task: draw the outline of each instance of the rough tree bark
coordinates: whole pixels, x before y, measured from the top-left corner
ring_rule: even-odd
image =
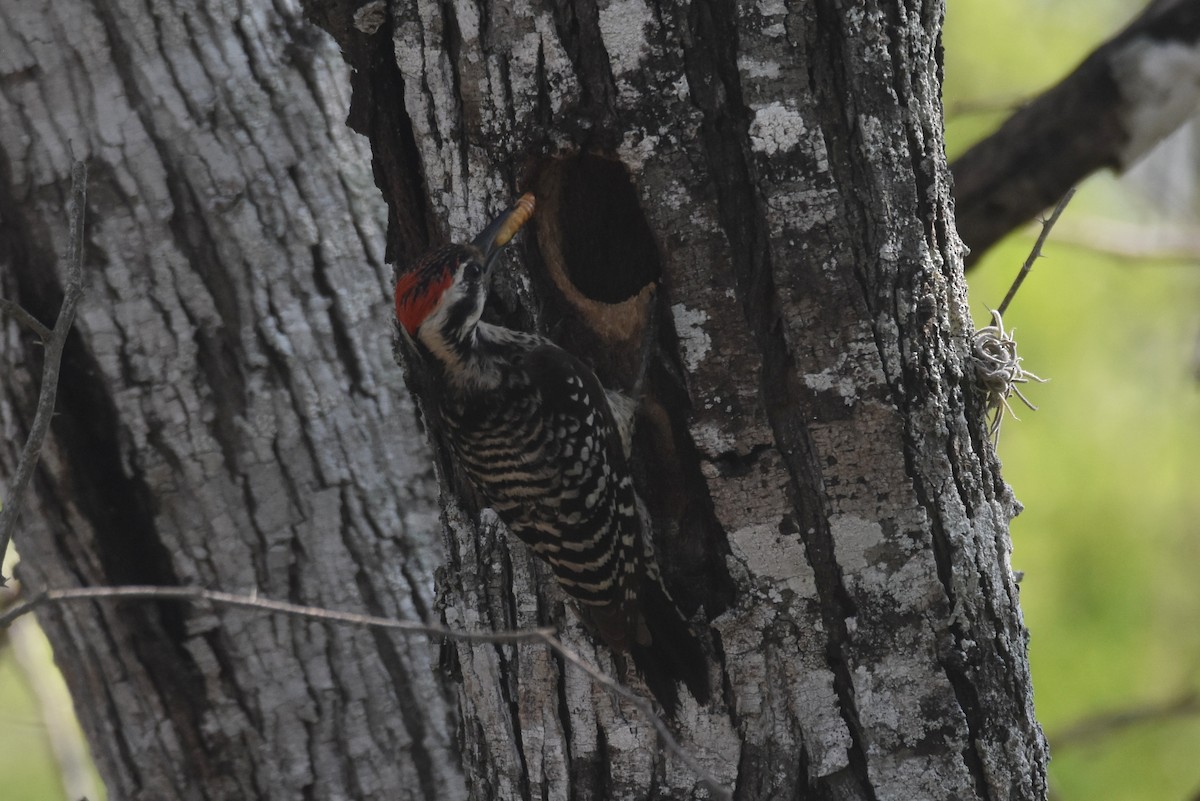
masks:
[[[91,165],[85,299],[64,359],[58,413],[18,538],[25,587],[126,584],[194,584],[336,608],[410,618],[430,614],[432,569],[439,561],[427,455],[391,353],[386,303],[391,272],[382,263],[386,213],[371,179],[369,152],[343,122],[349,94],[343,65],[330,39],[302,21],[298,7],[158,2],[5,2],[0,11],[0,293],[52,321],[60,299],[70,152]],[[54,645],[112,799],[463,797],[445,687],[431,671],[428,643],[290,619],[168,605],[107,605],[52,609],[39,615]],[[32,416],[41,356],[34,338],[7,318],[1,322],[3,473],[8,476]]]
[[[720,703],[679,716],[684,740],[741,797],[1039,797],[1044,791],[1044,746],[1032,713],[1016,589],[1008,564],[1007,521],[1014,504],[998,476],[963,362],[968,331],[942,144],[937,51],[940,5],[864,6],[847,13],[833,3],[736,5],[731,3],[409,3],[355,26],[348,5],[313,1],[313,17],[336,37],[364,83],[372,81],[365,54],[386,41],[396,55],[375,73],[400,82],[415,149],[397,154],[397,137],[371,137],[384,187],[397,185],[388,168],[422,176],[426,194],[388,197],[395,220],[446,220],[442,238],[465,239],[520,190],[533,189],[541,199],[537,226],[522,255],[530,279],[513,278],[496,305],[500,318],[537,323],[592,361],[610,385],[628,385],[631,342],[640,337],[645,284],[662,283],[652,332],[663,349],[642,420],[644,479],[658,503],[659,547],[687,607],[712,620]],[[659,753],[647,724],[537,648],[461,646],[450,661],[462,677],[464,765],[477,797],[598,797],[688,797],[695,779]],[[480,530],[442,455],[451,563],[443,581],[448,619],[501,626],[556,622],[571,643],[603,665],[612,662],[580,633],[528,553],[488,525]]]
[[[1000,478],[966,360],[969,330],[942,140],[938,56],[941,3],[593,2],[308,3],[309,16],[333,35],[351,69],[350,123],[370,140],[369,156],[341,127],[338,67],[291,10],[106,3],[6,11],[1,117],[4,293],[49,319],[56,300],[55,258],[69,139],[93,162],[92,286],[67,358],[60,420],[20,541],[28,584],[190,583],[407,617],[428,612],[432,565],[428,461],[387,351],[385,259],[402,262],[430,243],[467,237],[520,190],[536,190],[541,209],[495,298],[494,315],[550,331],[616,384],[628,384],[636,341],[649,334],[657,344],[639,428],[638,464],[659,530],[658,547],[682,604],[711,624],[716,703],[684,706],[676,722],[683,744],[741,798],[1044,798],[1045,745],[1035,718],[1006,526],[1017,505]],[[422,643],[292,621],[175,607],[59,608],[43,614],[108,783],[121,798],[690,798],[708,794],[636,712],[536,645],[443,647],[436,681]],[[437,608],[453,625],[511,627],[553,621],[569,644],[614,674],[622,670],[581,631],[537,563],[459,491],[452,464],[435,448],[447,545]],[[32,403],[30,337],[5,322],[5,428],[19,434]],[[369,162],[388,206],[386,236],[361,174]]]

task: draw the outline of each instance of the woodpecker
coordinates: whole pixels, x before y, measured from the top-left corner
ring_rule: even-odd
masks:
[[[397,321],[430,371],[440,418],[457,464],[488,505],[492,506],[511,531],[545,561],[587,625],[616,652],[627,652],[667,714],[675,713],[680,681],[702,705],[710,700],[707,663],[702,647],[666,589],[652,548],[649,518],[635,490],[630,460],[636,400],[604,389],[590,367],[543,336],[509,329],[482,321],[491,273],[502,249],[534,212],[534,196],[526,194],[468,244],[452,244],[428,252],[398,278],[395,291]]]

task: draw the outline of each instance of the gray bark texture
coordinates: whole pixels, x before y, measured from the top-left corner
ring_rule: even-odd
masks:
[[[704,709],[688,697],[672,725],[685,748],[740,799],[1044,799],[1046,747],[1035,717],[1007,523],[1018,507],[1000,476],[967,359],[971,334],[942,140],[938,3],[433,0],[363,5],[307,0],[308,29],[295,8],[102,1],[45,8],[0,1],[0,292],[50,321],[59,297],[70,142],[92,164],[87,296],[64,362],[59,414],[18,540],[27,585],[191,584],[397,617],[437,616],[468,629],[556,625],[569,648],[638,690],[639,678],[581,628],[548,574],[465,489],[444,449],[420,367],[404,361],[433,446],[421,434],[390,350],[389,271],[435,243],[466,239],[523,190],[536,192],[539,212],[507,259],[488,314],[519,327],[538,327],[591,363],[609,387],[630,387],[647,337],[653,342],[635,449],[639,485],[656,525],[656,547],[677,600],[706,631],[716,700]],[[428,646],[422,641],[247,613],[148,604],[54,608],[42,613],[113,798],[686,799],[712,796],[639,713],[539,644]],[[2,465],[8,475],[32,411],[39,354],[30,334],[3,320]],[[436,537],[437,483],[445,538]]]
[[[85,300],[65,353],[56,421],[16,540],[25,588],[126,584],[195,585],[410,619],[430,613],[432,568],[440,561],[428,457],[391,351],[388,305],[390,274],[383,261],[386,213],[372,182],[369,151],[343,123],[348,100],[347,73],[330,39],[303,22],[298,7],[158,2],[0,2],[0,293],[52,322],[60,300],[71,152],[90,163]],[[428,642],[286,618],[165,603],[50,608],[41,614],[112,799],[454,798],[464,795],[445,689],[433,673]],[[3,473],[8,476],[33,414],[41,356],[34,337],[9,319],[1,320]]]

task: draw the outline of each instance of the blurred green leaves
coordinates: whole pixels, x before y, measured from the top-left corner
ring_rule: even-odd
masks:
[[[1054,735],[1087,718],[1122,709],[1159,705],[1200,687],[1200,384],[1194,372],[1200,335],[1200,262],[1143,262],[1104,254],[1057,235],[1075,221],[1154,220],[1159,214],[1145,197],[1108,175],[1086,181],[1005,318],[1006,328],[1015,328],[1024,366],[1052,382],[1028,387],[1027,394],[1041,411],[1017,410],[1022,422],[1006,421],[999,444],[1005,477],[1026,509],[1012,524],[1015,569],[1023,571],[1022,605],[1029,630],[1037,712],[1052,744],[1051,782],[1055,797],[1063,801],[1186,801],[1200,792],[1200,717],[1194,715],[1144,722],[1084,743],[1055,745]],[[1053,84],[1142,7],[1140,3],[1017,0],[1003,4],[950,0],[945,35],[947,112],[1025,96]],[[999,303],[1033,243],[1036,228],[1013,235],[990,252],[969,276],[972,315],[979,327],[988,323],[988,309]],[[1005,114],[988,112],[948,118],[948,151],[958,153],[994,128]]]
[[[15,661],[5,649],[0,648],[0,783],[0,797],[16,799],[52,799],[61,797],[62,789],[50,748],[40,710]]]

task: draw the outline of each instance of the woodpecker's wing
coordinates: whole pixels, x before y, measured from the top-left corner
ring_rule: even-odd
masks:
[[[543,402],[557,420],[584,421],[592,431],[602,459],[581,460],[589,463],[592,477],[601,474],[611,479],[593,503],[586,504],[589,522],[564,538],[560,559],[565,558],[570,540],[608,531],[616,562],[611,566],[613,602],[606,606],[587,605],[585,597],[579,610],[617,650],[629,650],[648,685],[668,713],[673,714],[678,702],[677,682],[683,681],[698,701],[706,704],[710,696],[706,654],[653,568],[649,529],[643,529],[641,505],[634,490],[626,454],[625,431],[631,432],[635,401],[619,395],[616,400],[628,423],[622,431],[622,422],[611,406],[614,393],[606,392],[590,369],[562,350],[548,343],[530,354],[529,367],[537,373],[534,383],[543,388]],[[550,558],[557,576],[569,593],[578,596],[564,580],[566,566]],[[570,426],[564,424],[565,442],[581,442],[578,434],[570,435]],[[569,480],[564,485],[564,498],[576,487]],[[584,479],[578,487],[597,487],[596,481]],[[562,464],[570,464],[573,459],[563,456]],[[580,468],[571,464],[564,473]],[[566,386],[565,394],[555,391]]]
[[[579,614],[614,650],[629,651],[651,690],[669,713],[677,704],[677,682],[683,681],[702,704],[709,698],[705,652],[663,586],[644,544],[650,536],[641,516],[619,424],[611,400],[592,371],[580,361],[548,341],[530,338],[504,352],[501,385],[494,391],[465,397],[443,410],[459,460],[477,488],[513,532],[549,563],[562,589],[577,602]]]
[[[530,351],[523,364],[538,389],[546,421],[547,455],[553,465],[557,486],[543,497],[539,516],[551,528],[559,527],[556,553],[546,555],[567,592],[585,603],[623,602],[634,590],[628,579],[641,564],[640,526],[632,477],[619,431],[605,391],[592,371],[574,356],[548,342]]]
[[[458,433],[455,442],[459,459],[476,486],[510,529],[551,565],[560,584],[577,601],[594,607],[616,603],[621,607],[635,590],[629,577],[641,569],[640,526],[632,477],[608,400],[593,372],[577,359],[546,340],[530,342],[506,356],[502,387],[496,392],[475,396],[456,412],[451,410],[446,419]]]

